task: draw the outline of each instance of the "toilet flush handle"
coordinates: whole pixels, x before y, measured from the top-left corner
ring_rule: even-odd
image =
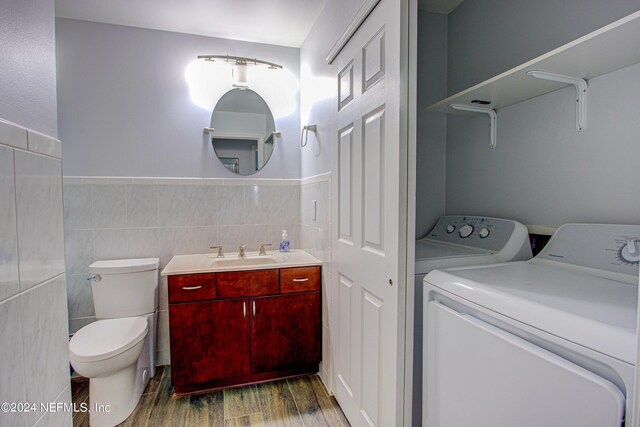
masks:
[[[101,280],[101,276],[98,274],[92,274],[88,276],[86,280],[94,282],[100,282]]]

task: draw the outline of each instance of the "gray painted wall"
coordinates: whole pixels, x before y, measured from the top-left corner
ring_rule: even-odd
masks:
[[[237,177],[218,163],[210,143],[203,137],[202,128],[209,126],[212,113],[192,103],[185,77],[185,68],[200,54],[224,54],[256,57],[281,64],[299,79],[299,49],[112,25],[64,19],[57,19],[56,24],[58,75],[58,102],[60,135],[64,142],[64,175],[100,176]],[[300,174],[299,123],[299,104],[294,113],[276,120],[276,128],[283,133],[269,163],[254,178],[298,178]]]
[[[574,88],[567,88],[502,109],[498,112],[498,147],[492,151],[488,147],[488,125],[485,117],[447,116],[446,209],[447,214],[472,214],[501,216],[532,224],[555,225],[572,222],[639,223],[640,203],[637,187],[640,177],[637,161],[640,157],[639,88],[640,64],[589,81],[588,128],[582,132],[575,131]],[[454,92],[563,44],[640,8],[640,1],[618,0],[614,2],[582,1],[541,2],[479,0],[464,3],[448,17],[448,88]]]
[[[594,79],[589,82],[588,128],[582,132],[575,131],[574,89],[570,87],[499,110],[497,148],[490,150],[488,146],[488,125],[485,117],[449,116],[448,122],[446,211],[450,214],[476,214],[508,217],[530,224],[559,225],[570,222],[619,223],[639,224],[640,194],[637,187],[640,182],[640,120],[640,104],[636,101],[640,96],[640,63]]]
[[[301,150],[301,174],[303,178],[325,173],[331,171],[331,147],[337,136],[337,84],[335,78],[337,74],[335,67],[327,64],[325,59],[328,52],[363,4],[363,0],[328,0],[323,12],[319,16],[302,46],[300,53],[301,79],[301,125],[318,124],[318,132],[309,134],[308,145]]]
[[[447,15],[430,13],[419,11],[418,19],[418,47],[417,124],[417,147],[416,158],[417,162],[416,179],[419,184],[416,195],[416,238],[424,237],[435,224],[438,218],[443,215],[445,210],[446,131],[447,115],[426,112],[426,106],[446,97],[447,67]]]
[[[478,83],[597,29],[640,9],[640,0],[491,0],[472,0],[464,2],[449,15],[448,42],[449,61],[448,92],[452,94]]]
[[[1,0],[0,6],[0,117],[21,125],[54,137],[57,135],[55,47],[54,8],[54,0]]]

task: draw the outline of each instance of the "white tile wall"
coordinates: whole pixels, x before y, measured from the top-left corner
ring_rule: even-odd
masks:
[[[72,333],[95,319],[90,283],[85,280],[89,265],[95,260],[140,257],[160,257],[162,269],[175,254],[206,253],[211,245],[222,245],[227,252],[237,252],[239,245],[244,243],[249,251],[257,251],[260,243],[271,243],[274,251],[279,244],[282,229],[286,229],[294,248],[300,247],[300,180],[236,180],[155,178],[64,177],[64,212],[69,319],[69,326]],[[168,363],[169,350],[166,279],[161,279],[159,293],[158,364]]]
[[[37,404],[37,411],[30,413],[0,413],[0,426],[71,426],[71,412],[46,413],[40,412],[40,403],[71,402],[68,355],[68,316],[65,271],[62,201],[62,183],[59,141],[4,121],[0,120],[0,359],[4,365],[0,372],[0,402],[29,402]]]
[[[5,367],[11,367],[8,369],[3,368],[0,372],[0,402],[22,402],[26,400],[25,389],[22,338],[22,334],[20,322],[20,302],[19,298],[12,298],[0,303],[0,335],[2,338],[2,343],[0,346],[0,359]],[[17,413],[2,413],[0,416],[0,424],[4,426],[24,426],[26,423],[26,415]]]
[[[0,301],[18,293],[19,289],[18,280],[18,259],[15,199],[14,167],[13,162],[13,150],[6,147],[0,146],[0,259]]]
[[[66,288],[65,276],[63,274],[49,282],[39,285],[30,291],[21,294],[20,299],[24,355],[24,367],[26,387],[26,402],[55,402],[58,396],[69,384],[68,339]],[[33,425],[41,415],[39,412],[29,412],[27,416],[28,425]]]
[[[300,218],[301,222],[300,233],[301,248],[323,261],[323,277],[322,290],[323,300],[322,304],[323,350],[323,361],[320,368],[320,374],[325,384],[330,384],[330,353],[329,316],[328,309],[331,305],[331,291],[330,286],[331,280],[331,200],[330,196],[331,182],[331,173],[302,180],[300,188]],[[315,201],[315,220],[313,213],[313,201]]]
[[[18,234],[20,285],[22,291],[64,272],[65,268],[64,249],[62,185],[61,178],[61,161],[57,159],[20,150],[15,150],[14,154],[15,172],[16,203]]]

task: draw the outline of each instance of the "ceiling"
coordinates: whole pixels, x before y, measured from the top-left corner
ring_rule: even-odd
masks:
[[[432,13],[449,14],[463,2],[463,0],[418,0],[418,5],[419,9],[425,10]]]
[[[300,47],[325,4],[327,0],[90,0],[56,0],[56,16],[59,17],[160,30],[295,47]]]

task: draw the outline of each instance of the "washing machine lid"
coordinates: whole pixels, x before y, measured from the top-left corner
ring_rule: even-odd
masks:
[[[494,256],[492,251],[488,250],[445,243],[427,239],[424,239],[416,241],[415,257],[416,263],[415,274],[425,274],[432,270],[463,266],[492,264],[498,262]]]
[[[631,364],[636,364],[636,331],[638,287],[632,285],[600,277],[580,271],[536,262],[515,262],[506,264],[432,272],[425,277],[424,282],[442,290],[528,325],[582,346]]]
[[[74,334],[69,344],[70,358],[77,361],[88,362],[104,360],[117,355],[129,349],[137,344],[146,337],[148,326],[146,319],[142,317],[129,317],[123,318],[99,320],[88,325],[82,328]]]

